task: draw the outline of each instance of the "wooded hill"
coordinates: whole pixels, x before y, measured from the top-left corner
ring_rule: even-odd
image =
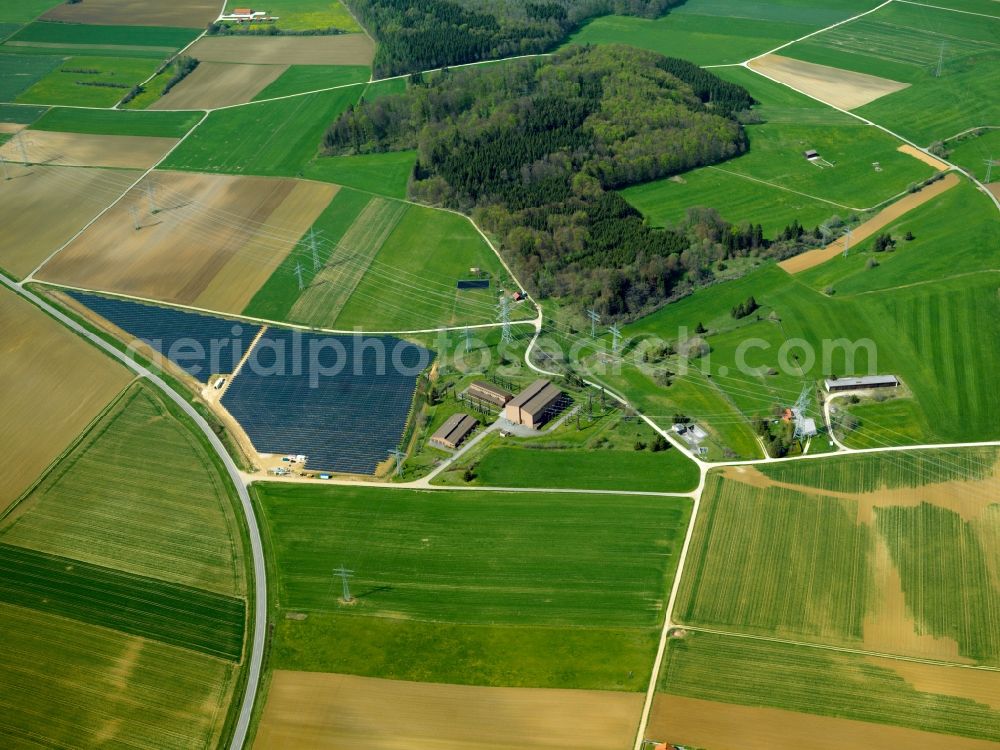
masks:
[[[404,94],[363,101],[343,114],[328,130],[324,143],[327,154],[348,154],[417,148],[418,160],[409,190],[413,199],[473,213],[484,228],[500,238],[503,251],[535,293],[595,301],[610,316],[631,316],[645,312],[670,296],[688,271],[698,274],[715,259],[693,252],[687,231],[652,229],[614,189],[663,177],[741,154],[746,148],[745,134],[731,113],[753,101],[747,92],[688,64],[629,47],[574,47],[545,59],[522,60],[484,69],[472,68],[435,74],[431,80],[416,79]],[[756,234],[733,230],[727,249],[737,253],[750,247]],[[707,102],[698,96],[685,78],[689,76]]]
[[[387,76],[482,60],[545,52],[554,48],[585,21],[594,17],[613,13],[656,17],[671,7],[681,4],[684,0],[347,0],[349,7],[380,43],[374,62],[376,76]]]

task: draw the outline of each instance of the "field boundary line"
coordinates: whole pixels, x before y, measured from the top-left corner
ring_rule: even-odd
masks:
[[[936,279],[932,279],[889,287],[882,289],[862,291],[851,294],[837,294],[841,298],[851,298],[860,296],[877,294],[904,289],[913,288],[930,284],[938,284],[945,281],[983,274],[985,273],[989,274],[1000,273],[1000,268],[992,269],[988,269],[966,272]]]
[[[952,12],[983,17],[996,20],[1000,20],[1000,16],[995,16],[988,14],[978,12],[945,7],[922,2],[917,2],[914,0],[898,0],[898,2],[911,5],[924,7],[948,12]]]
[[[977,664],[966,664],[922,657],[917,657],[838,646],[822,643],[815,643],[747,633],[720,630],[695,626],[677,625],[687,631],[706,633],[725,637],[738,638],[832,651],[842,653],[935,666],[959,668],[981,671],[1000,673],[1000,666]]]
[[[822,202],[841,208],[855,212],[863,212],[873,210],[872,208],[862,208],[850,206],[803,192],[748,175],[728,170],[712,165],[708,165],[708,169],[720,172],[726,174],[739,177],[785,191],[814,200]],[[887,201],[897,197],[899,195],[888,198]]]
[[[395,336],[429,334],[453,331],[463,331],[467,328],[475,330],[502,327],[500,322],[450,326],[411,330],[395,331],[372,331],[361,329],[330,329],[289,322],[259,318],[238,313],[225,312],[178,303],[170,302],[117,292],[81,287],[50,281],[25,277],[20,284],[34,283],[57,290],[69,290],[101,295],[207,315],[267,326],[338,335],[348,335],[355,334]],[[534,324],[533,319],[526,320],[510,320],[510,326]]]

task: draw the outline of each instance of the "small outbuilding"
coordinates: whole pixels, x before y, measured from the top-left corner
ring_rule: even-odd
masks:
[[[469,397],[488,402],[500,407],[504,407],[513,398],[513,394],[508,391],[493,384],[483,381],[475,381],[468,386],[466,393]]]
[[[820,155],[817,151],[813,149],[809,149],[804,152],[804,157],[808,160],[818,159]]]
[[[510,422],[536,429],[553,417],[559,410],[565,398],[563,392],[549,381],[544,379],[538,379],[519,393],[516,397],[506,404],[504,415]]]
[[[830,393],[834,393],[855,390],[863,390],[881,388],[897,388],[901,382],[894,375],[877,375],[873,376],[836,378],[826,379],[824,383],[825,390]]]
[[[478,424],[476,419],[466,413],[456,413],[447,419],[441,427],[431,437],[431,442],[448,449],[454,450],[465,440]]]

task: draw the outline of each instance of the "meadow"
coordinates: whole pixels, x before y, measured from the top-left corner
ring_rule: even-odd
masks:
[[[346,85],[367,83],[371,74],[370,67],[362,65],[291,65],[279,77],[256,94],[255,101]]]
[[[501,264],[469,221],[460,215],[405,203],[343,188],[314,223],[320,269],[314,266],[309,235],[304,235],[294,250],[286,257],[245,308],[244,315],[344,330],[359,326],[367,330],[408,330],[464,323],[471,324],[493,321],[496,290],[457,290],[456,280],[467,277],[469,267],[480,267],[499,277]],[[301,264],[305,289],[300,291],[294,269]],[[411,294],[403,304],[400,293]]]
[[[123,394],[70,452],[22,500],[0,530],[1,541],[182,585],[196,587],[231,596],[242,596],[246,590],[241,555],[239,523],[234,512],[234,498],[210,449],[181,422],[158,394],[150,388],[136,385]],[[110,487],[106,480],[116,467],[127,467]],[[155,453],[156,462],[142,460]]]
[[[993,160],[1000,163],[1000,126],[986,131],[974,137],[970,137],[956,141],[951,141],[946,144],[949,152],[948,160],[966,169],[978,180],[985,181],[987,172],[987,160]],[[1000,165],[995,164],[991,176],[991,182],[1000,181]]]
[[[401,200],[406,198],[408,183],[416,162],[416,151],[401,151],[336,157],[320,156],[308,164],[303,171],[303,177],[331,182],[371,193]]]
[[[923,282],[935,282],[954,277],[976,275],[991,271],[1000,272],[1000,265],[995,261],[993,249],[1000,246],[1000,225],[996,220],[996,208],[991,200],[964,178],[960,184],[902,216],[883,230],[898,241],[894,251],[877,253],[873,251],[874,237],[854,245],[847,257],[839,256],[801,274],[796,278],[818,290],[834,287],[839,297],[886,291]],[[913,240],[904,240],[907,233],[912,233]],[[874,259],[877,267],[868,267]]]
[[[424,491],[258,484],[254,486],[275,565],[275,600],[280,609],[310,613],[334,612],[457,623],[609,627],[652,627],[658,623],[689,513],[690,501],[647,497],[467,491]],[[357,571],[351,585],[358,604],[341,610],[339,583],[329,571],[342,564]]]
[[[284,176],[301,176],[306,165],[316,156],[324,130],[339,114],[356,101],[361,92],[362,87],[348,87],[343,89],[212,112],[206,120],[164,163],[164,168],[199,171]]]
[[[130,89],[153,73],[158,66],[157,60],[132,57],[107,57],[75,56],[69,58],[18,96],[16,101],[25,103],[56,104],[77,106],[110,107],[117,103]]]
[[[50,131],[93,134],[178,138],[182,137],[198,123],[201,115],[195,112],[134,112],[119,110],[96,110],[61,107],[52,107],[44,115],[32,123],[31,129]]]
[[[0,103],[0,123],[6,123],[29,124],[46,112],[48,108],[25,105],[18,105],[10,103]]]
[[[236,668],[229,662],[113,630],[7,604],[0,604],[0,629],[4,634],[4,648],[0,650],[0,694],[6,720],[0,726],[0,744],[9,747],[113,745],[156,747],[171,750],[216,746],[220,741],[232,693]]]
[[[43,78],[62,63],[62,58],[57,56],[29,55],[0,55],[0,101],[12,102],[19,94],[39,80]]]
[[[197,29],[167,27],[79,24],[37,21],[26,26],[8,40],[9,42],[38,43],[57,45],[83,45],[127,47],[140,46],[160,48],[166,53],[184,47],[196,38],[201,31]]]
[[[656,628],[553,627],[520,625],[470,624],[365,616],[340,612],[310,613],[307,618],[279,616],[269,663],[276,669],[328,672],[422,682],[515,687],[592,689],[641,692],[648,684],[658,636]]]
[[[908,88],[857,109],[857,113],[891,129],[925,146],[936,140],[947,139],[971,127],[994,124],[1000,111],[994,97],[990,95],[1000,77],[1000,49],[996,42],[1000,21],[921,5],[894,3],[871,15],[803,41],[783,50],[782,55],[913,84]],[[936,75],[941,60],[941,76]]]
[[[51,0],[22,0],[16,3],[4,4],[0,9],[0,23],[23,24],[31,22],[43,13],[54,4]]]
[[[167,582],[0,542],[0,601],[19,606],[121,631],[130,634],[238,662],[243,650],[244,601]]]
[[[660,689],[674,695],[733,704],[768,707],[980,739],[1000,742],[1000,710],[942,687],[939,692],[927,687],[949,679],[951,666],[926,667],[929,674],[920,688],[896,671],[894,661],[775,642],[691,632],[685,638],[669,643]],[[992,680],[1000,680],[1000,676],[990,675]]]
[[[346,32],[362,32],[361,28],[340,0],[278,0],[267,5],[267,12],[279,19],[276,24],[278,28],[289,31],[337,29]],[[239,2],[228,2],[226,8],[228,13],[237,7],[242,7]]]
[[[675,615],[679,623],[831,643],[857,642],[862,639],[871,572],[868,568],[869,529],[856,523],[856,508],[853,502],[779,488],[762,489],[714,474],[708,478],[689,558],[685,567]]]

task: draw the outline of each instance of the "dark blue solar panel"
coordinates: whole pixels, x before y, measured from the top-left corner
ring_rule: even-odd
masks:
[[[261,327],[234,320],[96,295],[77,291],[66,291],[67,294],[123,330],[141,340],[205,384],[213,374],[231,373],[259,331]]]
[[[477,280],[459,280],[457,283],[457,289],[487,289],[490,285],[489,279],[484,279],[480,280],[476,279]]]
[[[433,354],[422,347],[391,337],[316,334],[270,328],[256,346],[221,401],[244,429],[258,452],[306,454],[308,468],[338,472],[372,474],[377,464],[388,457],[387,451],[398,446],[409,413],[418,374],[433,360]]]

